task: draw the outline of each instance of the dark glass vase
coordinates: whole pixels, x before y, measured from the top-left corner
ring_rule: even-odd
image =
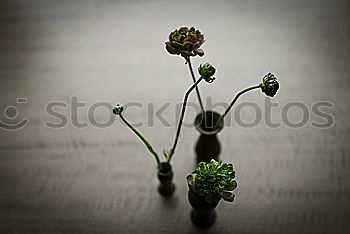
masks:
[[[175,186],[173,182],[172,183],[173,173],[171,167],[168,163],[161,172],[159,169],[157,175],[159,182],[158,191],[162,196],[167,197],[172,196],[175,190]]]
[[[214,129],[213,127],[216,122],[221,116],[216,112],[210,111],[206,111],[205,114],[205,119],[202,114],[197,115],[195,119],[194,124],[195,128],[200,132],[200,136],[195,146],[196,158],[197,163],[202,162],[210,162],[211,159],[218,161],[221,150],[220,142],[219,141],[217,135],[223,128],[223,121],[218,128]]]
[[[204,228],[209,227],[215,223],[216,219],[216,213],[215,209],[218,204],[218,202],[216,203],[212,203],[208,202],[204,196],[200,196],[190,189],[188,193],[188,198],[189,202],[192,207],[191,214],[191,219],[193,223],[194,224],[199,227],[203,227]]]

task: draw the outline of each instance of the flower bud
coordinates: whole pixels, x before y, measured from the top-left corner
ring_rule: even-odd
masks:
[[[206,63],[202,66],[201,64],[200,67],[199,66],[198,71],[201,76],[202,77],[209,83],[213,82],[216,78],[215,77],[211,77],[215,74],[216,70],[211,64],[207,63]]]
[[[113,108],[113,114],[118,115],[119,115],[123,112],[123,108],[124,109],[122,105],[118,104]]]
[[[268,96],[273,97],[277,92],[279,88],[279,84],[276,77],[271,73],[269,73],[263,77],[263,81],[260,85],[261,88],[264,93]]]

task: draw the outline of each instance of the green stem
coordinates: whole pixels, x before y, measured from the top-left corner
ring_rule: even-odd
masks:
[[[244,94],[244,93],[257,88],[260,88],[260,84],[258,85],[247,88],[243,90],[238,93],[230,104],[228,108],[226,110],[224,114],[222,115],[221,116],[217,122],[215,123],[214,128],[215,129],[219,126],[234,104],[241,95]]]
[[[177,145],[181,129],[184,116],[187,103],[188,98],[190,93],[192,92],[194,88],[196,88],[199,83],[203,80],[203,77],[200,77],[188,90],[185,95],[183,103],[181,115],[179,121],[177,130],[175,139],[173,145],[172,149],[170,151],[168,158],[167,163],[169,163],[175,151],[175,149]]]
[[[190,57],[186,57],[188,58],[185,58],[188,64],[189,68],[192,78],[194,84],[196,83],[196,79],[194,74],[191,62]],[[200,94],[199,89],[198,87],[195,87],[198,99],[201,109],[203,116],[204,114],[204,108]]]
[[[119,115],[123,122],[144,142],[145,146],[146,145],[148,149],[153,155],[157,163],[158,168],[161,169],[161,164],[159,158],[157,154],[153,149],[153,148],[149,142],[144,138],[142,134],[135,129],[123,116],[121,113]]]

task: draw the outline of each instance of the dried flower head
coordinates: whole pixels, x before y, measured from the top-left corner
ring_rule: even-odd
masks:
[[[216,70],[215,67],[208,63],[203,64],[205,65],[200,65],[198,69],[199,74],[204,78],[206,82],[211,83],[217,78],[213,77],[211,77],[215,74]]]
[[[263,77],[263,81],[260,85],[261,88],[264,93],[268,96],[273,97],[277,92],[279,88],[279,84],[276,77],[271,73],[269,73]]]
[[[122,105],[118,104],[113,108],[113,114],[118,115],[120,115],[123,111],[124,109]]]
[[[204,42],[204,35],[198,30],[197,30],[193,27],[190,28],[186,27],[182,27],[179,29],[177,29],[170,33],[168,42],[165,42],[167,51],[171,54],[176,55],[180,55],[186,58],[187,57],[199,55],[199,56],[203,56],[204,52],[200,47]]]

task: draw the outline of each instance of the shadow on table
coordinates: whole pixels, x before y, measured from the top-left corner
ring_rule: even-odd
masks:
[[[160,199],[162,200],[162,204],[165,209],[170,210],[175,210],[178,205],[179,201],[179,199],[176,195],[176,194],[170,197],[161,197]]]

